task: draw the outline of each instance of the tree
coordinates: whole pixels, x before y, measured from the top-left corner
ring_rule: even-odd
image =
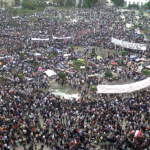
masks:
[[[51,55],[47,55],[47,56],[50,60],[52,56]]]
[[[90,7],[94,6],[95,3],[99,1],[97,0],[84,0],[83,7],[88,8],[92,8]]]
[[[122,51],[122,56],[124,56],[128,53],[126,51]]]
[[[106,71],[105,76],[107,79],[108,77],[111,78],[113,76],[111,72],[107,72]]]
[[[18,76],[19,79],[23,79],[24,77],[25,76],[21,73],[19,73]]]
[[[56,56],[58,55],[58,52],[57,51],[53,51],[53,55]]]
[[[92,85],[91,87],[90,85],[90,90],[92,91],[96,91],[97,89],[96,85]]]
[[[148,76],[150,72],[148,71],[150,70],[144,69],[143,71],[143,75]]]
[[[34,66],[38,66],[39,65],[37,61],[35,60],[33,63]]]
[[[98,55],[96,53],[95,50],[92,50],[91,55],[91,57],[96,56]]]
[[[31,10],[35,9],[35,4],[33,2],[23,1],[22,3],[22,7],[25,9],[33,9]]]
[[[75,0],[66,0],[66,2],[65,6],[71,7],[75,6]]]
[[[67,45],[72,49],[73,49],[74,45],[72,44]]]
[[[138,4],[130,4],[129,3],[128,8],[134,8],[139,9],[140,8]]]
[[[53,0],[53,3],[57,3],[58,6],[64,6],[65,0]]]
[[[20,0],[15,0],[15,6],[19,6],[20,4]]]
[[[61,79],[65,79],[66,77],[65,73],[64,72],[60,72],[59,75],[60,80]]]
[[[112,0],[112,2],[117,6],[119,6],[123,7],[124,5],[124,0]]]
[[[3,77],[4,76],[0,75],[0,79],[3,79]]]
[[[26,55],[24,53],[20,53],[20,57],[24,57]]]
[[[148,9],[150,9],[150,1],[144,5],[146,6],[145,7]]]

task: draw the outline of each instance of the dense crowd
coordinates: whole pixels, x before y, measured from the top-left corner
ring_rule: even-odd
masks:
[[[104,79],[104,73],[110,71],[115,74],[114,83],[123,81],[125,84],[129,80],[133,82],[145,79],[147,77],[142,75],[139,66],[145,68],[150,65],[149,56],[149,46],[146,51],[135,51],[127,49],[127,56],[121,56],[122,48],[111,43],[112,36],[118,39],[122,39],[131,42],[148,44],[143,35],[135,33],[135,29],[126,29],[122,15],[118,8],[108,7],[103,5],[91,9],[70,9],[65,11],[54,9],[48,9],[43,12],[35,13],[33,16],[13,17],[8,13],[1,12],[0,18],[1,22],[0,45],[0,73],[1,71],[0,82],[0,147],[5,150],[12,149],[23,146],[25,150],[39,149],[37,143],[41,143],[41,150],[48,148],[56,150],[63,149],[71,150],[96,149],[106,149],[110,150],[115,149],[123,150],[132,149],[147,149],[150,144],[149,133],[149,111],[150,107],[149,94],[149,89],[140,91],[130,94],[97,94],[97,92],[90,93],[89,86],[94,85],[110,83],[112,79]],[[70,85],[70,88],[78,89],[81,95],[81,99],[68,99],[62,98],[49,92],[50,85],[49,80],[44,71],[49,69],[54,70],[57,74],[62,71],[66,74],[66,80],[60,81],[57,75],[52,78],[57,82]],[[76,60],[79,58],[86,60],[90,65],[83,70],[75,70],[70,68],[69,64],[72,60]],[[107,55],[100,59],[96,56],[90,57],[93,48],[97,54],[105,49],[109,50]],[[125,17],[132,22],[136,22],[134,13],[126,12]],[[53,36],[58,37],[71,37],[70,39],[58,40],[53,39]],[[48,41],[33,41],[32,38],[49,39]],[[53,56],[53,51],[59,51],[57,56]],[[19,73],[23,74],[24,78],[18,78]],[[117,52],[115,55],[110,52],[115,49]],[[38,66],[33,65],[34,60],[38,62]],[[135,136],[136,131],[141,132],[139,136]],[[75,48],[68,47],[69,44],[73,44]],[[88,76],[96,76],[97,73],[98,78],[91,78]],[[10,22],[14,22],[17,26],[14,27]],[[70,54],[69,57],[64,57],[64,54]],[[43,71],[39,72],[39,66]],[[21,53],[26,54],[21,57]],[[50,54],[53,57],[49,58]]]

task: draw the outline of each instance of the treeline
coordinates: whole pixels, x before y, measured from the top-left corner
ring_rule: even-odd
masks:
[[[116,5],[114,6],[119,6],[123,7],[125,2],[123,1],[125,0],[110,0]]]

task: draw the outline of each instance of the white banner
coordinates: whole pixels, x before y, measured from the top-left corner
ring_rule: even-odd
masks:
[[[147,79],[137,82],[129,84],[119,85],[98,85],[97,88],[97,92],[100,93],[128,93],[140,90],[145,88],[149,86],[150,86],[150,78],[147,78]]]
[[[146,46],[148,45],[145,44],[133,43],[125,41],[119,40],[115,38],[112,37],[111,39],[112,40],[110,41],[116,45],[126,48],[137,50],[146,50]]]
[[[36,41],[34,40],[39,41],[49,41],[49,38],[44,39],[38,38],[31,38],[32,41]]]
[[[63,40],[67,39],[71,39],[73,37],[54,37],[53,35],[53,39],[63,39]]]

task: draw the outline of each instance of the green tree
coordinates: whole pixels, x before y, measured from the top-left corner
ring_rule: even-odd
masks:
[[[64,6],[65,0],[53,0],[53,3],[57,3],[58,6]]]
[[[71,7],[75,6],[75,0],[66,0],[66,4],[65,5],[69,7]]]
[[[124,0],[112,0],[112,2],[117,6],[119,6],[123,7],[124,5]]]
[[[96,56],[98,55],[96,53],[95,50],[92,50],[91,55],[91,57]]]
[[[20,4],[20,0],[15,0],[15,6],[19,6]]]
[[[90,85],[90,90],[92,91],[96,91],[97,89],[96,85],[92,85],[91,87]]]
[[[31,10],[35,9],[35,4],[32,2],[27,1],[23,1],[22,3],[22,7],[25,9],[33,9]]]
[[[73,49],[74,45],[72,44],[67,45],[72,49]]]
[[[65,73],[64,72],[60,72],[59,75],[60,80],[61,79],[65,79],[66,77]]]
[[[142,73],[144,74],[142,75],[148,76],[150,72],[149,70],[145,69],[144,69]]]
[[[52,56],[51,55],[47,55],[47,56],[50,60]]]
[[[33,60],[33,65],[36,66],[40,65],[39,64],[36,60],[34,62]]]
[[[23,79],[24,77],[25,76],[21,73],[19,73],[18,76],[19,79]]]
[[[58,52],[57,51],[53,51],[53,55],[56,56],[58,55]]]
[[[0,75],[0,79],[3,79],[3,77],[4,76]]]
[[[128,8],[134,8],[139,9],[140,8],[138,4],[130,4],[129,3]]]
[[[83,7],[88,8],[92,8],[90,7],[94,6],[95,3],[99,1],[97,0],[84,0]]]
[[[20,53],[20,57],[24,57],[25,55],[25,53]]]
[[[127,51],[122,51],[122,56],[125,56],[127,53]]]
[[[147,9],[150,9],[150,1],[144,5]]]
[[[111,78],[113,76],[111,72],[106,72],[105,75],[106,78],[110,77]]]

